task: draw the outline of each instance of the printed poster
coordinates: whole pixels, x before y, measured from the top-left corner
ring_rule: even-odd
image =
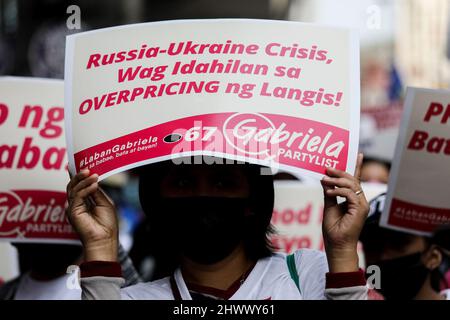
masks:
[[[393,164],[391,171],[388,191],[384,210],[381,220],[381,225],[397,230],[423,235],[430,235],[437,226],[450,223],[450,201],[448,184],[450,177],[450,91],[413,88],[408,88],[405,103],[405,110],[403,116]]]
[[[0,240],[5,240],[17,242],[55,242],[59,243],[78,242],[77,237],[65,216],[66,200],[66,186],[69,180],[67,169],[67,153],[64,132],[64,110],[63,106],[64,86],[63,81],[57,80],[30,78],[0,77],[0,236]]]
[[[358,149],[359,119],[359,46],[356,32],[346,29],[283,21],[219,19],[215,20],[183,20],[129,25],[91,31],[68,36],[66,43],[65,105],[69,169],[74,173],[86,168],[100,175],[100,180],[115,173],[146,164],[191,155],[204,155],[268,165],[293,172],[322,176],[326,165],[353,173]]]

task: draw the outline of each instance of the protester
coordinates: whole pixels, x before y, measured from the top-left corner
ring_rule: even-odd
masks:
[[[146,214],[154,220],[155,239],[148,239],[150,245],[170,249],[165,255],[171,257],[165,270],[174,273],[154,282],[140,284],[120,290],[122,282],[120,266],[116,261],[117,253],[117,221],[114,207],[103,192],[98,190],[98,176],[84,169],[72,178],[68,186],[69,209],[68,214],[69,219],[82,240],[85,252],[85,261],[81,266],[83,299],[324,299],[367,299],[364,274],[358,267],[357,242],[368,211],[368,204],[358,184],[362,159],[360,155],[354,176],[342,171],[330,168],[322,181],[325,197],[323,231],[325,240],[326,254],[312,250],[300,250],[288,259],[285,254],[273,253],[268,241],[271,214],[273,209],[273,179],[271,175],[261,175],[261,167],[248,164],[216,165],[176,165],[170,161],[144,168],[140,178],[140,199]],[[348,201],[343,205],[337,205],[337,196],[345,197]],[[88,206],[85,200],[89,198],[96,206]]]
[[[78,273],[67,272],[68,266],[77,264],[81,261],[82,249],[81,245],[76,245],[33,243],[13,243],[18,252],[20,275],[16,278],[5,283],[0,289],[0,300],[79,300],[81,297],[81,290],[75,281],[72,286],[67,284],[74,279],[78,279]]]
[[[435,245],[439,247],[442,254],[442,261],[439,267],[439,271],[441,275],[443,275],[440,288],[438,289],[442,289],[441,294],[448,300],[450,300],[450,225],[446,224],[438,228],[434,233],[431,242]]]
[[[380,217],[383,210],[386,195],[383,194],[371,201],[369,216],[362,231],[360,239],[362,243],[367,265],[377,265],[380,269],[380,288],[375,288],[387,299],[443,300],[449,298],[448,291],[440,293],[443,284],[448,289],[444,276],[449,269],[450,230],[448,226],[437,230],[433,237],[426,237],[384,228],[379,225]]]
[[[81,289],[79,285],[79,271],[77,268],[69,269],[69,266],[77,266],[82,260],[82,248],[80,245],[33,243],[13,243],[18,251],[20,274],[18,277],[0,285],[0,300],[81,300]],[[140,278],[126,252],[120,244],[118,250],[118,260],[122,268],[125,281],[123,287],[136,284],[140,282]]]
[[[18,277],[0,285],[0,300],[81,300],[81,289],[79,283],[79,271],[78,266],[83,259],[83,253],[82,246],[78,244],[44,243],[11,243],[17,249],[18,255],[20,273]],[[120,263],[124,279],[123,287],[138,284],[141,280],[132,263],[127,253],[119,243],[118,250],[118,255],[117,259]],[[71,270],[69,266],[75,266]]]
[[[160,244],[153,246],[149,243],[149,237],[158,238],[155,234],[161,229],[155,227],[153,231],[151,226],[157,225],[157,222],[152,223],[151,218],[155,219],[150,213],[139,225],[136,229],[133,236],[133,246],[128,254],[134,263],[141,277],[145,281],[151,281],[159,279],[167,275],[166,266],[171,257],[166,257],[166,252],[170,252],[170,249],[163,249]],[[299,181],[298,178],[290,173],[282,171],[278,171],[273,177],[274,182],[280,180],[287,181]],[[150,190],[147,194],[153,194]],[[153,169],[157,174],[158,170]],[[270,203],[266,206],[271,207]]]
[[[369,158],[365,157],[361,171],[361,182],[369,182],[382,183],[387,184],[389,180],[390,164],[388,161],[386,161],[374,158]]]

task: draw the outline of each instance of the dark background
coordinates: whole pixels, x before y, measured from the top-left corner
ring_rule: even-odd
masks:
[[[32,76],[58,78],[63,78],[64,58],[64,43],[65,35],[71,32],[66,26],[66,21],[71,15],[65,12],[70,5],[78,5],[81,10],[82,29],[76,32],[124,24],[175,19],[204,18],[242,18],[283,19],[287,16],[290,0],[196,0],[156,0],[152,1],[138,0],[83,0],[79,1],[49,0],[0,0],[0,75]]]

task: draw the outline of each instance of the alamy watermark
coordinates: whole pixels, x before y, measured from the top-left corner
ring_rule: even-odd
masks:
[[[79,6],[75,5],[71,5],[67,7],[66,12],[69,16],[66,21],[66,25],[69,30],[80,30],[81,28],[81,10]]]

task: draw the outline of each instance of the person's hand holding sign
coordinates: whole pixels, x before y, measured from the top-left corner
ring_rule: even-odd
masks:
[[[89,170],[83,170],[71,179],[67,186],[67,191],[69,206],[67,212],[69,221],[77,232],[84,246],[85,257],[85,261],[117,261],[118,241],[118,224],[116,212],[114,205],[111,201],[100,188],[98,184],[98,174],[89,175]]]
[[[361,188],[359,179],[362,165],[363,155],[359,153],[354,176],[343,171],[331,168],[327,168],[327,174],[321,181],[324,192],[324,200],[323,233],[326,251],[330,272],[352,272],[358,270],[357,243],[369,210],[369,205]],[[338,204],[337,199],[338,196],[346,198],[345,202]]]

